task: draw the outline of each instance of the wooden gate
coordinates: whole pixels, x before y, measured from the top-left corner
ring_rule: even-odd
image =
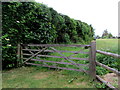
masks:
[[[96,72],[95,67],[95,55],[96,57],[95,53],[96,49],[95,48],[95,42],[91,42],[91,44],[89,45],[75,45],[59,44],[20,44],[18,49],[20,49],[18,53],[20,57],[17,58],[21,59],[21,63],[23,63],[29,65],[35,65],[44,67],[55,68],[69,70],[79,71],[83,72],[88,73],[93,77],[95,78],[96,73],[94,72]],[[64,48],[68,47],[73,48],[77,48],[78,51],[59,50],[58,49],[57,51],[58,47],[60,48],[63,47],[61,48],[65,47]],[[83,57],[85,58],[77,57],[73,57],[76,55],[80,56],[78,55],[81,54],[86,54],[86,57],[88,54],[88,57],[87,58]],[[72,53],[68,56],[64,55],[63,53]],[[51,53],[55,53],[59,54],[57,56],[55,55],[51,55]],[[52,58],[59,58],[62,60],[56,60]],[[75,68],[69,68],[69,65],[72,67],[74,66]],[[88,66],[88,70],[85,70],[85,68],[87,68]],[[47,58],[51,58],[52,59],[47,59]],[[68,67],[66,67],[67,65]],[[56,48],[57,46],[57,49]]]

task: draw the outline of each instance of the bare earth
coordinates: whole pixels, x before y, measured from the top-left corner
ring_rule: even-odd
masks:
[[[105,75],[102,77],[105,81],[106,81],[113,85],[113,86],[117,86],[118,84],[118,76],[114,73],[109,73]]]

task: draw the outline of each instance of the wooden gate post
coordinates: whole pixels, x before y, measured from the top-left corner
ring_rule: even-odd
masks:
[[[23,63],[23,53],[22,48],[23,50],[22,42],[20,45],[20,67]]]
[[[89,72],[90,76],[94,79],[96,79],[96,41],[92,41],[91,43],[90,52],[89,56],[90,54],[89,59]]]
[[[19,43],[17,46],[17,65],[16,66],[18,67],[20,62],[21,56],[21,47]]]

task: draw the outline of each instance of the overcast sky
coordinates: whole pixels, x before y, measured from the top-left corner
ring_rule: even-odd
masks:
[[[59,13],[61,13],[67,15],[72,18],[79,20],[80,20],[89,24],[90,25],[91,23],[94,29],[95,29],[95,33],[96,35],[100,35],[100,37],[105,29],[106,29],[115,36],[118,36],[118,1],[120,0],[35,0],[35,1],[45,4],[49,7],[51,7],[57,11]]]

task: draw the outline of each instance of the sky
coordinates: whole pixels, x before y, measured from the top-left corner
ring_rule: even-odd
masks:
[[[118,4],[119,0],[36,0],[34,1],[39,2],[45,4],[49,7],[51,7],[57,11],[59,13],[63,13],[61,14],[67,15],[71,18],[77,19],[78,20],[82,20],[80,21],[85,22],[89,24],[89,25],[91,24],[95,30],[95,35],[97,35],[101,36],[104,30],[106,30],[106,29],[115,36],[118,36]]]

